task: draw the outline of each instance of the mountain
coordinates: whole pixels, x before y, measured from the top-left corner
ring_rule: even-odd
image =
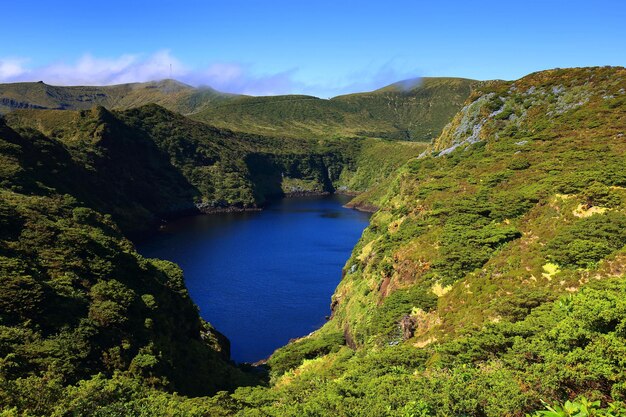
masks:
[[[430,145],[371,139],[314,140],[245,134],[193,121],[154,105],[117,112],[99,108],[83,112],[30,110],[11,113],[0,124],[0,280],[0,401],[14,415],[255,415],[473,416],[478,417],[565,415],[625,415],[626,300],[626,69],[618,66],[545,70],[514,81],[479,82]],[[359,190],[353,205],[379,208],[344,266],[342,279],[332,298],[332,315],[322,328],[277,350],[263,367],[234,367],[225,360],[227,345],[216,330],[201,322],[189,305],[179,268],[164,261],[142,259],[120,232],[152,217],[144,215],[174,208],[179,203],[209,203],[224,199],[227,207],[261,204],[261,196],[305,189],[310,191]],[[413,90],[412,81],[387,88],[391,95]],[[555,411],[537,412],[549,405]]]
[[[458,78],[430,78],[426,77],[401,81],[372,92],[346,95],[333,98],[332,100],[368,113],[373,119],[390,122],[397,131],[395,137],[413,141],[428,142],[437,137],[443,128],[458,111],[471,92],[479,83],[473,80]]]
[[[233,97],[235,95],[221,93],[207,87],[201,88],[195,88],[174,80],[162,80],[143,83],[134,83],[106,86],[53,86],[40,82],[30,82],[6,84],[0,84],[0,114],[5,113],[18,109],[49,109],[72,110],[87,110],[96,105],[103,106],[112,109],[126,109],[148,104],[158,104],[180,113],[191,113],[208,103],[217,102]]]
[[[217,127],[244,133],[293,138],[327,139],[341,137],[368,137],[427,142],[437,136],[445,124],[460,108],[477,81],[455,78],[425,78],[401,82],[372,92],[340,96],[327,100],[310,96],[294,95],[259,97],[226,94],[207,88],[198,89],[172,80],[98,87],[54,87],[41,82],[30,83],[0,84],[0,113],[21,109],[43,109],[86,110],[97,104],[112,109],[128,109],[153,103]]]

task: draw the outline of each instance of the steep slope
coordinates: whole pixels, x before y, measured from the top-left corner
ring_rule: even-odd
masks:
[[[397,414],[498,416],[519,414],[542,407],[540,401],[563,401],[581,394],[604,401],[623,400],[625,336],[626,311],[620,298],[625,284],[626,173],[626,70],[622,68],[585,68],[539,72],[513,82],[492,82],[479,87],[427,153],[407,163],[377,203],[380,207],[346,265],[343,279],[333,298],[333,318],[316,334],[278,350],[270,361],[278,404],[290,404],[275,412],[294,415],[307,409],[322,414],[350,414],[361,408],[369,410],[365,415],[393,415]],[[336,401],[332,393],[349,391],[354,401]],[[289,401],[306,392],[308,401],[301,406]],[[355,354],[342,343],[358,350]]]
[[[423,78],[394,84],[376,91],[335,97],[329,100],[308,96],[242,97],[208,106],[194,114],[193,118],[218,126],[245,132],[293,137],[331,138],[336,137],[374,137],[401,140],[428,142],[439,134],[442,128],[461,107],[476,81],[457,78]]]
[[[255,197],[244,156],[255,147],[254,139],[248,141],[202,124],[193,122],[156,106],[150,106],[115,114],[101,107],[81,112],[57,111],[23,111],[8,115],[8,124],[34,134],[45,134],[65,152],[66,167],[52,178],[59,182],[57,189],[76,196],[99,211],[111,214],[124,230],[132,232],[135,227],[145,228],[158,219],[177,212],[234,208],[251,208],[264,199],[265,195]],[[33,182],[42,181],[39,177],[29,176]],[[50,174],[42,170],[42,178]]]
[[[181,270],[172,263],[142,258],[109,217],[83,206],[74,196],[62,193],[67,183],[57,175],[66,169],[68,175],[81,175],[74,166],[68,153],[59,143],[39,135],[22,136],[0,121],[1,188],[0,197],[0,353],[2,359],[0,374],[0,403],[6,404],[3,397],[11,394],[6,381],[17,381],[13,389],[24,396],[29,383],[43,376],[51,384],[72,384],[98,373],[110,376],[119,371],[145,379],[151,384],[191,394],[204,394],[231,387],[243,374],[227,362],[229,356],[227,340],[201,319],[185,288]]]
[[[63,169],[50,176],[53,167],[42,167],[25,175],[35,189],[37,183],[54,181],[55,189],[74,196],[98,211],[111,215],[127,234],[143,230],[160,219],[186,212],[257,209],[269,198],[292,193],[326,193],[339,189],[346,192],[363,191],[390,174],[405,161],[423,151],[423,146],[407,143],[364,140],[315,141],[272,138],[236,133],[193,121],[155,105],[148,105],[140,108],[117,112],[111,112],[102,107],[80,112],[53,110],[20,110],[6,116],[7,124],[34,138],[40,136],[54,145],[62,159]],[[372,149],[387,149],[398,156],[383,162],[374,170],[360,155],[370,153]]]
[[[516,82],[495,82],[478,89],[433,145],[431,154],[411,161],[404,167],[381,205],[384,209],[377,213],[351,261],[361,273],[347,276],[336,296],[337,315],[343,315],[342,298],[355,302],[355,297],[347,296],[351,285],[368,286],[374,296],[384,298],[397,289],[418,284],[444,294],[438,303],[468,294],[464,284],[476,281],[497,282],[498,292],[480,295],[478,290],[461,305],[451,301],[439,315],[441,332],[457,332],[509,314],[498,310],[498,297],[509,292],[529,291],[534,286],[553,293],[576,290],[581,284],[580,268],[598,268],[601,260],[624,246],[622,235],[584,238],[578,235],[588,225],[614,227],[621,223],[626,141],[623,136],[626,126],[624,85],[626,72],[620,68],[595,68],[543,72],[530,75]],[[576,253],[568,239],[578,239],[580,253]],[[367,343],[366,331],[356,339],[361,343]],[[558,264],[557,272],[550,272],[548,264]],[[526,298],[525,293],[515,295],[520,299]],[[427,332],[425,340],[436,335]]]

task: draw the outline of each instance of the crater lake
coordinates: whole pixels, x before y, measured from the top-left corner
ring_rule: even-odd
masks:
[[[320,327],[330,313],[331,297],[341,278],[342,269],[363,230],[368,224],[370,214],[342,207],[351,198],[341,195],[284,198],[271,203],[263,211],[202,215],[184,218],[169,223],[156,234],[137,244],[138,249],[145,257],[165,259],[177,263],[183,270],[190,296],[200,309],[201,316],[229,338],[231,345],[231,358],[237,362],[254,362],[268,357],[275,349],[284,345],[291,339],[304,336]]]

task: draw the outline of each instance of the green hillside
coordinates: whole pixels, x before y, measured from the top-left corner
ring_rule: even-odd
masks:
[[[332,138],[339,137],[373,137],[412,141],[428,142],[437,136],[448,121],[461,107],[476,81],[456,78],[425,78],[410,82],[398,83],[373,92],[345,95],[326,100],[308,96],[241,97],[208,106],[193,115],[194,119],[205,121],[213,125],[245,132],[292,137]]]
[[[626,170],[626,68],[600,67],[542,71],[514,81],[496,81],[477,84],[431,145],[371,139],[304,140],[281,130],[270,136],[239,133],[195,122],[154,105],[114,113],[101,108],[81,112],[32,110],[12,113],[0,125],[0,263],[3,294],[0,303],[0,400],[6,415],[241,416],[569,416],[626,416]],[[353,205],[379,208],[343,269],[343,277],[332,298],[332,317],[321,329],[276,351],[265,366],[236,368],[224,361],[226,346],[218,332],[200,321],[185,292],[180,270],[170,263],[140,258],[120,231],[176,208],[257,207],[267,196],[301,191],[360,191]],[[256,99],[257,119],[272,120],[274,109],[293,109],[279,98]],[[330,117],[335,100],[347,109],[358,97],[346,96],[309,107],[311,117]],[[404,94],[411,82],[370,94]],[[307,113],[295,112],[289,117],[307,119]],[[319,99],[299,96],[302,103]],[[391,114],[380,111],[391,125]]]
[[[0,226],[0,356],[0,405],[8,404],[7,396],[21,395],[20,404],[26,407],[39,401],[40,390],[35,386],[41,383],[60,388],[99,373],[111,375],[123,369],[150,384],[191,394],[208,393],[234,386],[234,380],[245,381],[243,374],[228,362],[228,341],[198,316],[197,309],[188,296],[180,268],[169,262],[142,258],[108,215],[94,210],[69,192],[80,183],[81,190],[105,198],[107,194],[100,194],[63,144],[35,132],[17,132],[0,122]],[[203,383],[191,383],[190,377]]]
[[[460,109],[474,87],[478,85],[476,81],[459,78],[422,78],[402,81],[372,92],[346,95],[333,98],[331,100],[368,114],[372,119],[390,122],[396,130],[386,134],[382,130],[377,135],[375,130],[369,135],[424,142],[429,142],[438,136],[443,128]]]
[[[603,403],[623,400],[626,309],[623,304],[626,209],[626,139],[626,70],[622,68],[584,68],[539,72],[513,82],[492,82],[478,88],[427,154],[408,162],[374,202],[380,207],[344,268],[344,277],[333,297],[333,319],[314,335],[280,349],[270,359],[273,387],[270,391],[238,389],[238,396],[268,399],[262,411],[272,415],[421,415],[522,416],[527,412],[583,395]],[[623,409],[607,415],[625,415]]]

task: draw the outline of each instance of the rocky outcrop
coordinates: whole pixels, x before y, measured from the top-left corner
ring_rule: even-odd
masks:
[[[0,97],[0,111],[4,106],[10,110],[23,109],[46,109],[47,107],[27,102],[5,97]]]

